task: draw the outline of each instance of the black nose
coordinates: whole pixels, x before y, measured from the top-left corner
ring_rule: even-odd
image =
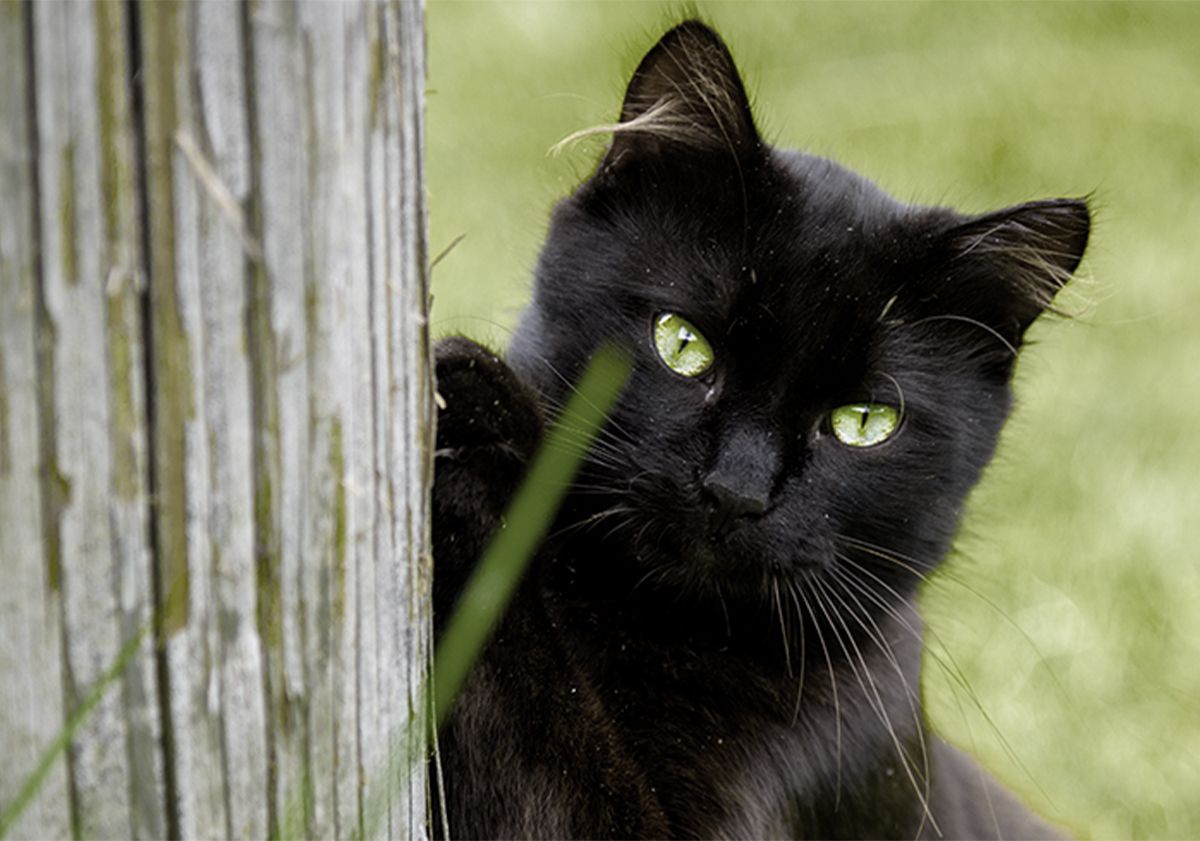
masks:
[[[702,487],[712,506],[711,527],[717,535],[724,536],[736,528],[764,515],[770,503],[772,489],[780,464],[780,454],[776,438],[768,427],[755,425],[741,425],[728,430],[721,437],[713,468],[703,480]]]
[[[766,493],[744,487],[739,487],[737,483],[724,481],[721,477],[713,475],[707,478],[703,485],[705,491],[715,505],[716,518],[722,531],[726,531],[735,519],[761,516],[766,510],[768,503]]]

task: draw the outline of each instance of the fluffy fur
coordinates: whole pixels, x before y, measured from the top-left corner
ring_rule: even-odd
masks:
[[[926,731],[919,705],[921,626],[915,607],[916,586],[947,552],[967,493],[988,461],[1009,408],[1011,368],[1026,329],[1077,267],[1088,238],[1089,214],[1082,200],[1040,201],[977,217],[898,203],[865,179],[827,160],[771,147],[759,137],[734,63],[718,35],[691,21],[668,31],[633,75],[611,145],[593,176],[557,206],[537,271],[534,296],[504,360],[464,338],[438,346],[440,412],[434,500],[435,614],[440,628],[551,418],[599,344],[616,339],[636,361],[630,383],[440,736],[449,834],[464,837],[1034,837],[1054,834],[969,760]],[[667,369],[655,354],[651,324],[660,312],[680,313],[710,339],[717,363],[701,377],[685,378]],[[894,437],[870,449],[847,448],[829,432],[830,409],[856,400],[894,404],[904,416]]]

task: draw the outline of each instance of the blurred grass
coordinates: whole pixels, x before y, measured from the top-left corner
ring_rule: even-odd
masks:
[[[759,122],[772,141],[833,157],[867,175],[902,199],[982,210],[1037,197],[1094,194],[1098,220],[1079,290],[1065,302],[1082,316],[1036,326],[1017,374],[1018,405],[992,469],[975,493],[952,566],[924,595],[929,626],[962,666],[994,728],[934,662],[928,664],[925,691],[938,730],[968,749],[1040,809],[1088,838],[1200,837],[1200,571],[1195,544],[1200,532],[1200,279],[1200,4],[867,4],[701,3],[699,8],[729,40],[758,105]],[[531,272],[552,203],[588,174],[601,146],[582,144],[558,158],[547,157],[548,146],[575,129],[614,118],[627,75],[679,6],[653,3],[432,2],[427,8],[429,54],[428,165],[433,252],[466,235],[434,272],[434,333],[463,332],[502,347],[528,292]]]

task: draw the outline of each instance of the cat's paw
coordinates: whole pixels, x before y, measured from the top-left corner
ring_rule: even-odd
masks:
[[[435,348],[438,411],[433,498],[434,590],[435,631],[439,634],[460,591],[501,518],[541,438],[543,423],[534,395],[496,354],[465,338],[457,337],[440,341]]]
[[[535,398],[502,359],[481,345],[464,337],[452,337],[439,342],[435,348],[438,403],[437,456],[458,461],[474,459],[509,461],[523,465],[532,455],[540,438],[543,424]]]

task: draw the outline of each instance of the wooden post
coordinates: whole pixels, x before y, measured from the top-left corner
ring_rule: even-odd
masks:
[[[422,180],[423,35],[420,4],[409,0],[172,3],[95,1],[75,3],[0,2],[0,753],[0,827],[15,837],[421,836],[425,833],[424,715],[429,647],[428,491],[431,481],[432,402]]]

